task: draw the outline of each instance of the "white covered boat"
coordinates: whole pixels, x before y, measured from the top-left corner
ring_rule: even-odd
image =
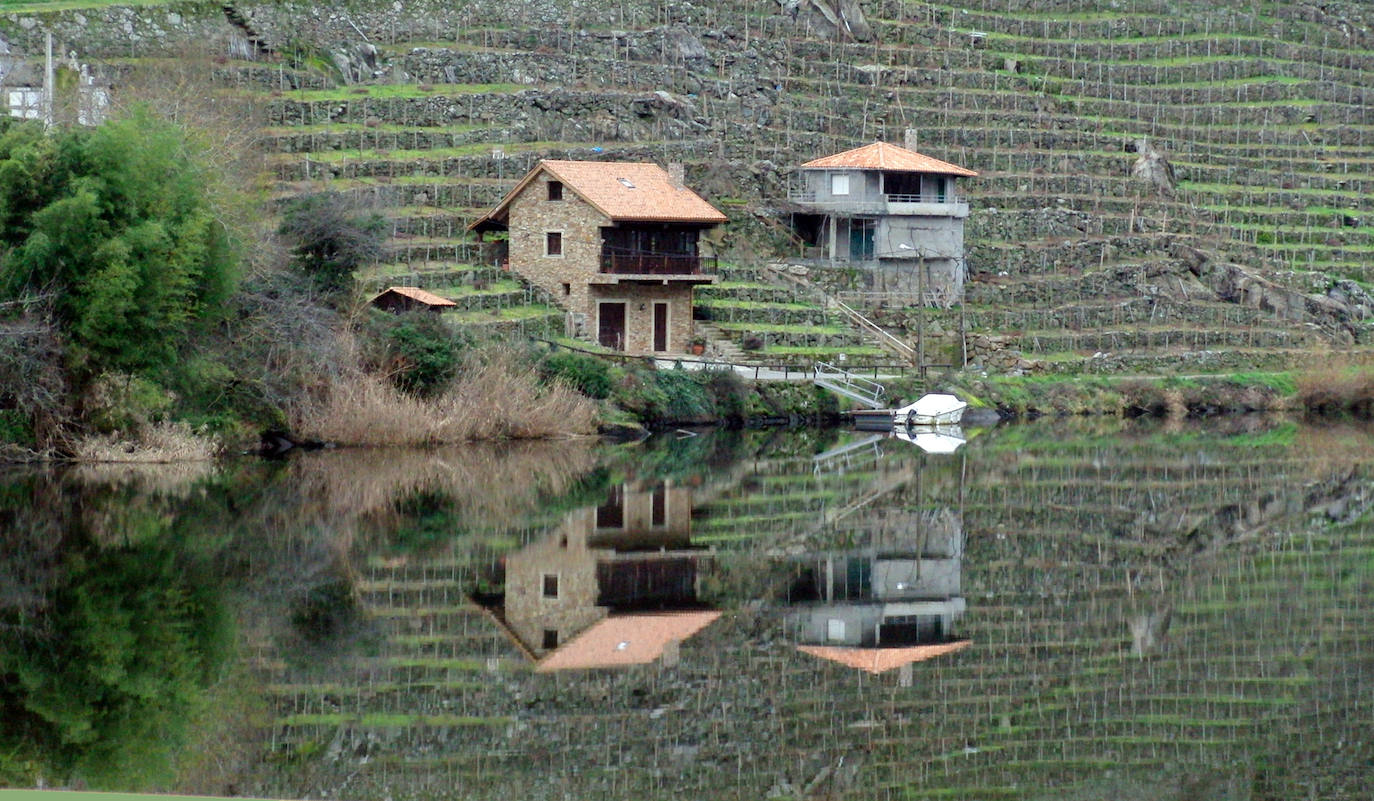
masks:
[[[895,425],[916,426],[958,425],[968,404],[955,396],[947,394],[932,393],[924,395],[913,403],[892,411],[892,421]]]
[[[927,453],[936,454],[952,454],[967,441],[961,428],[956,426],[948,426],[928,427],[924,426],[908,427],[901,426],[893,428],[891,436],[909,442]]]

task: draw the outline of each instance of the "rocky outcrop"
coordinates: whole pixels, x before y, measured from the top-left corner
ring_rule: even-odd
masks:
[[[1132,167],[1132,176],[1150,185],[1158,195],[1168,198],[1174,198],[1177,183],[1173,168],[1161,151],[1149,143],[1147,138],[1136,139],[1135,146],[1138,156]]]

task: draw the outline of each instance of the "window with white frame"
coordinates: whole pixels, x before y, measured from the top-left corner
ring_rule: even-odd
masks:
[[[833,173],[831,176],[831,194],[838,196],[850,194],[850,176],[846,173]]]

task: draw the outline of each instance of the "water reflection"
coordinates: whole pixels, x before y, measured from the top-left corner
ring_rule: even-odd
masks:
[[[318,453],[272,465],[242,460],[208,475],[133,479],[29,473],[0,482],[0,633],[58,633],[4,642],[0,664],[0,784],[56,783],[285,798],[715,798],[1142,797],[1362,798],[1374,761],[1366,728],[1374,617],[1374,449],[1368,429],[1323,429],[1259,420],[1149,422],[1056,420],[986,432],[945,455],[852,432],[731,432],[610,449],[569,443],[412,453]],[[81,719],[97,657],[118,652],[145,694],[119,708],[139,725],[62,742],[51,726]],[[237,645],[219,656],[194,632],[226,630]],[[161,751],[118,750],[110,744],[152,742]],[[131,648],[107,649],[102,631]],[[550,670],[564,656],[579,670]]]
[[[961,649],[969,643],[955,637],[955,623],[967,610],[961,587],[964,535],[960,513],[948,508],[930,511],[914,510],[886,521],[887,525],[864,547],[838,552],[810,554],[798,559],[798,576],[787,597],[795,609],[790,619],[802,652],[877,674]]]
[[[611,488],[604,502],[572,511],[550,534],[505,557],[504,595],[494,600],[500,621],[540,672],[645,664],[662,658],[665,665],[676,665],[679,645],[720,616],[697,601],[700,563],[711,555],[691,542],[692,488],[667,479],[620,483]]]

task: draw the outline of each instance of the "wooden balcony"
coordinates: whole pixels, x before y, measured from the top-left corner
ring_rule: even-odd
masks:
[[[696,283],[711,283],[715,281],[716,258],[689,254],[636,252],[626,253],[603,249],[601,257],[600,273],[612,283],[622,280],[685,281]]]

